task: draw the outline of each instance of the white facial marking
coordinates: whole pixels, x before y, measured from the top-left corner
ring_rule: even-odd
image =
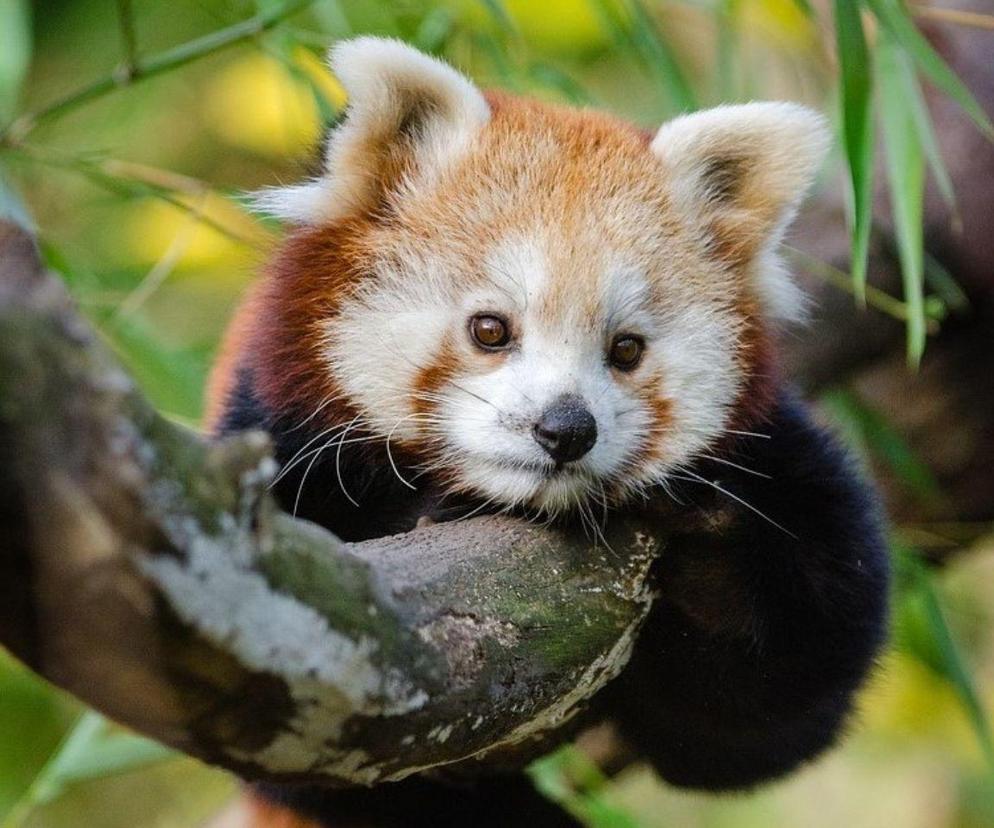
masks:
[[[464,279],[465,264],[426,254],[390,258],[404,264],[383,267],[328,326],[332,370],[374,431],[419,447],[456,476],[457,487],[504,505],[526,505],[555,513],[587,500],[618,499],[656,481],[720,434],[741,382],[734,361],[736,322],[728,309],[700,298],[697,302],[677,283],[652,281],[640,264],[605,251],[575,266],[586,275],[573,286],[570,273],[556,272],[554,263],[563,261],[554,232],[527,237],[514,234],[499,241],[482,255],[480,279]],[[579,399],[597,423],[597,439],[587,454],[559,466],[532,434],[543,413],[564,395]],[[513,340],[505,352],[483,353],[470,341],[469,320],[476,314],[494,314],[508,322]],[[623,372],[609,365],[608,349],[617,334],[634,334],[646,343],[642,361],[633,371]],[[418,413],[416,380],[427,368],[450,363],[453,372],[426,399],[430,414]],[[652,401],[668,400],[670,418],[661,434]],[[663,447],[651,462],[643,458],[648,443]]]

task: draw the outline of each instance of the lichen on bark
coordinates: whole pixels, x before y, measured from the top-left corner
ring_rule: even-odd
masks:
[[[73,307],[60,283],[42,269],[31,240],[10,225],[0,225],[0,539],[0,580],[10,598],[0,610],[0,642],[38,672],[110,716],[170,745],[253,778],[365,785],[440,766],[468,772],[529,759],[548,746],[597,690],[621,669],[652,600],[647,573],[664,540],[661,532],[614,520],[605,545],[583,536],[498,516],[424,527],[407,534],[352,545],[280,511],[267,492],[275,468],[265,435],[243,434],[215,443],[159,417]]]

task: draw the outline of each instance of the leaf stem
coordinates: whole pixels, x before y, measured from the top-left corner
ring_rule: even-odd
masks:
[[[85,103],[119,89],[184,65],[254,37],[268,30],[285,19],[309,6],[315,0],[288,0],[281,5],[261,12],[253,17],[194,39],[145,59],[136,59],[128,72],[120,67],[110,74],[80,88],[36,112],[27,114],[18,119],[0,133],[0,143],[16,144],[32,131],[39,123],[61,116]]]
[[[913,6],[913,12],[915,16],[968,27],[983,29],[994,30],[994,15],[963,10],[922,6]]]
[[[796,248],[784,246],[786,254],[813,275],[839,289],[851,294],[856,294],[851,275],[814,256]],[[869,283],[865,287],[865,297],[867,305],[899,321],[906,322],[909,316],[908,304]],[[933,313],[929,320],[929,333],[935,333],[939,319]],[[926,311],[932,311],[931,307],[926,307]]]
[[[118,70],[129,76],[132,75],[137,65],[138,58],[137,41],[135,29],[132,0],[117,0],[118,12],[118,22],[122,43],[123,61]]]

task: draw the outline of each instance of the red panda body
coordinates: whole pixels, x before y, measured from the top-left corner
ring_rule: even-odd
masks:
[[[310,182],[264,195],[262,205],[295,225],[235,321],[212,380],[209,420],[215,433],[260,427],[272,433],[282,470],[274,489],[283,506],[351,541],[411,529],[422,516],[444,521],[487,510],[584,523],[593,532],[617,510],[644,511],[682,527],[659,565],[659,601],[628,670],[600,696],[595,713],[618,720],[624,734],[671,782],[714,789],[744,787],[785,773],[833,742],[883,637],[887,569],[874,498],[832,439],[814,426],[777,374],[774,328],[799,314],[801,299],[776,258],[776,246],[826,148],[822,119],[800,107],[780,103],[726,107],[676,119],[651,136],[609,116],[480,92],[456,71],[397,43],[364,39],[337,47],[332,64],[351,96],[347,116],[330,136],[324,173]],[[371,825],[459,824],[507,780],[454,796],[416,779],[384,792],[289,796],[312,817],[327,821],[365,807]],[[423,802],[424,820],[399,816],[383,803],[393,797],[413,806]],[[507,799],[551,823],[553,810],[527,797]],[[525,824],[523,816],[495,813],[487,824]]]

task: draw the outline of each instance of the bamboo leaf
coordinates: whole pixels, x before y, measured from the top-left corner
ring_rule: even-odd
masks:
[[[631,53],[655,75],[666,95],[670,108],[677,112],[690,111],[698,108],[696,97],[685,77],[675,52],[660,32],[656,23],[641,0],[590,0],[591,7],[619,51]]]
[[[23,800],[33,781],[56,749],[73,717],[64,698],[0,650],[0,732],[3,736],[3,750],[0,750],[0,825],[5,825],[8,816]]]
[[[849,170],[850,218],[852,242],[852,257],[851,270],[857,297],[861,304],[865,303],[868,251],[872,217],[873,157],[874,134],[871,107],[872,80],[870,59],[857,0],[835,0],[834,6],[837,49],[841,72],[841,112],[843,145]]]
[[[987,137],[994,139],[994,126],[983,109],[956,74],[933,48],[917,28],[905,9],[894,0],[866,0],[867,6],[871,9],[883,28],[910,56],[926,76],[940,89],[958,103]]]
[[[97,713],[89,711],[80,718],[58,752],[46,768],[36,787],[33,804],[42,804],[55,798],[70,784],[123,772],[174,757],[174,752],[152,741],[123,731],[111,730],[106,720]]]
[[[899,81],[905,89],[903,97],[916,127],[917,134],[936,184],[943,199],[949,207],[955,209],[956,200],[952,181],[938,145],[931,117],[924,100],[921,89],[910,61],[905,54],[899,54],[896,59],[899,66]]]
[[[71,784],[137,769],[176,756],[173,751],[147,739],[122,731],[112,730],[105,719],[95,712],[89,711],[79,717],[15,805],[7,814],[2,824],[3,828],[19,828],[36,808],[58,798]]]
[[[572,745],[568,745],[532,763],[527,770],[536,788],[545,796],[590,828],[638,828],[639,823],[631,814],[609,801],[603,794],[611,785],[599,768],[580,751]]]
[[[739,6],[739,0],[719,0],[715,13],[716,54],[717,61],[716,74],[717,98],[722,101],[736,100],[738,84],[735,71],[738,69],[740,48],[736,17]]]
[[[943,264],[926,251],[924,265],[924,273],[926,284],[930,286],[947,308],[956,313],[964,313],[970,308],[970,299]]]
[[[589,4],[600,22],[601,27],[610,37],[616,47],[623,51],[634,49],[629,28],[625,24],[620,15],[617,3],[612,0],[589,0]]]
[[[696,97],[682,70],[676,53],[661,33],[656,22],[646,9],[642,0],[631,0],[632,24],[632,40],[666,91],[669,101],[674,109],[679,112],[689,112],[697,109],[698,105]]]
[[[923,148],[918,136],[914,115],[905,95],[906,89],[902,77],[901,54],[896,44],[888,37],[881,37],[876,53],[879,84],[879,103],[886,147],[885,158],[895,233],[904,286],[904,299],[908,309],[906,328],[909,364],[916,367],[920,362],[926,342],[926,317],[924,301],[924,259],[923,218],[924,180],[925,165]]]
[[[299,43],[291,35],[274,40],[275,47],[268,51],[280,64],[289,77],[308,90],[315,104],[321,124],[325,127],[336,122],[342,114],[336,102],[332,101],[326,91],[317,80],[294,60],[294,49],[299,47]]]
[[[169,349],[155,331],[138,315],[128,317],[115,317],[114,324],[103,326],[101,330],[116,353],[132,372],[139,384],[161,410],[190,419],[196,419],[201,412],[204,382],[209,362],[207,355],[191,348]]]
[[[452,37],[456,29],[456,19],[452,11],[446,8],[438,7],[427,13],[418,26],[413,38],[413,44],[423,51],[435,54],[440,53]]]
[[[563,71],[548,63],[542,62],[534,62],[529,68],[528,73],[531,78],[543,86],[558,92],[571,103],[578,105],[587,105],[592,103],[592,98],[584,87]]]
[[[905,582],[909,597],[916,602],[920,610],[924,628],[929,638],[927,645],[933,655],[929,662],[953,687],[967,715],[984,754],[990,764],[994,768],[994,735],[987,712],[982,702],[974,679],[949,627],[932,575],[925,567],[916,551],[899,546],[895,548],[899,574]]]
[[[22,85],[29,67],[32,49],[31,24],[31,8],[27,0],[0,0],[0,123],[5,123],[14,115]]]
[[[119,89],[176,69],[250,39],[255,38],[311,5],[315,0],[285,0],[275,11],[258,15],[199,37],[157,54],[142,59],[132,70],[123,84],[118,72],[105,76],[66,95],[38,111],[26,114],[0,132],[0,138],[13,137],[20,141],[41,122],[61,116],[89,102]]]
[[[845,428],[846,432],[861,450],[872,455],[889,468],[908,491],[924,503],[935,503],[941,496],[941,488],[931,470],[914,451],[904,438],[882,413],[867,405],[851,392],[839,389],[828,392],[821,397],[822,404]]]
[[[518,37],[518,32],[517,27],[514,20],[506,8],[501,0],[480,0],[481,3],[498,26],[503,32],[512,37]]]
[[[344,38],[352,36],[355,32],[341,3],[337,0],[323,0],[312,5],[312,14],[322,31],[337,38]]]
[[[517,69],[510,63],[506,51],[494,36],[488,34],[480,33],[474,37],[474,41],[480,52],[486,55],[492,65],[493,70],[501,85],[516,92],[521,90],[521,81]]]
[[[855,291],[851,275],[818,258],[785,244],[784,249],[790,258],[812,276],[838,289],[854,295]],[[903,322],[908,319],[908,309],[904,302],[880,289],[868,284],[865,291],[866,305]],[[930,320],[941,321],[946,315],[947,304],[952,308],[952,303],[947,303],[939,287],[934,287],[940,296],[928,297],[925,304],[926,315]],[[926,269],[926,282],[930,278],[927,264]]]

